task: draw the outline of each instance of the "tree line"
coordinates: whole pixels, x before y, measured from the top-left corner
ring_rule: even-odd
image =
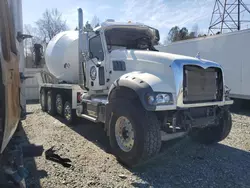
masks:
[[[62,14],[58,9],[46,9],[44,13],[42,14],[41,18],[37,20],[34,24],[35,25],[24,25],[24,33],[27,34],[34,36],[30,39],[26,39],[25,42],[25,48],[26,56],[33,56],[34,54],[34,45],[37,44],[41,45],[45,48],[50,40],[56,35],[61,32],[64,31],[68,30],[69,28],[67,24],[67,20],[63,19]],[[84,30],[94,30],[92,29],[98,26],[99,26],[100,22],[99,18],[96,16],[94,16],[91,22],[87,21],[84,27]]]
[[[199,33],[199,29],[197,24],[196,23],[193,27],[191,32],[185,27],[179,28],[181,27],[177,26],[172,27],[168,33],[167,37],[164,42],[164,44],[168,44],[174,42],[184,40],[191,39],[199,37],[203,37],[207,35]]]
[[[67,22],[62,16],[62,13],[57,10],[59,9],[50,9],[52,10],[47,9],[42,15],[41,18],[36,21],[34,25],[24,25],[24,34],[28,34],[33,36],[33,38],[25,40],[25,48],[26,56],[29,55],[33,56],[34,54],[34,45],[37,44],[41,45],[45,48],[50,40],[56,35],[61,32],[69,29]],[[190,31],[185,27],[180,28],[179,26],[175,26],[171,28],[164,42],[164,44],[170,44],[168,43],[184,40],[200,37],[203,37],[207,35],[201,34],[199,33],[199,29],[197,24],[195,24]],[[93,28],[98,27],[100,24],[100,19],[96,16],[94,16],[91,21],[92,22],[87,21],[84,26],[84,30],[87,31],[93,31]],[[78,30],[77,26],[74,30]]]

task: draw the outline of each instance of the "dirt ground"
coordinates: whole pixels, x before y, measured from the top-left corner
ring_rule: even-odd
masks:
[[[64,124],[62,119],[52,117],[46,113],[42,112],[39,104],[31,104],[27,106],[29,114],[23,124],[22,132],[23,136],[23,144],[28,143],[39,144],[43,145],[45,150],[55,145],[56,153],[62,157],[69,158],[72,162],[71,168],[66,168],[59,164],[45,159],[44,155],[35,159],[31,158],[25,159],[25,166],[29,171],[29,175],[27,179],[27,185],[32,188],[41,187],[47,188],[82,187],[179,187],[177,188],[195,187],[199,188],[206,187],[250,187],[250,113],[237,114],[233,114],[233,127],[229,137],[222,142],[211,146],[200,145],[193,142],[188,138],[173,141],[163,144],[161,153],[154,159],[145,165],[132,170],[126,168],[117,162],[114,156],[109,153],[109,145],[101,124],[94,124],[84,120],[80,121],[76,126],[70,127]]]

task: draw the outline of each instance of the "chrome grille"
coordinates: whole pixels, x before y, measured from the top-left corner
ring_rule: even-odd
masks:
[[[196,66],[187,65],[185,66],[184,67],[184,71],[183,92],[183,103],[185,104],[192,103],[207,102],[211,102],[218,101],[222,100],[223,86],[223,82],[221,70],[218,68],[210,68],[204,69],[200,67]]]

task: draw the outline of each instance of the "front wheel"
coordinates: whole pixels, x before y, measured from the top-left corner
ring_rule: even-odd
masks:
[[[124,99],[117,99],[110,102],[112,114],[110,125],[110,143],[113,153],[117,158],[121,162],[127,166],[132,167],[145,161],[151,158],[158,153],[161,147],[160,124],[155,114],[151,112],[147,112],[141,105],[138,101],[132,101]]]
[[[67,124],[71,125],[75,122],[76,116],[76,111],[72,109],[72,106],[70,102],[66,101],[64,105],[63,112],[63,114]]]
[[[230,112],[227,110],[225,110],[219,120],[219,124],[215,126],[211,127],[208,127],[200,129],[193,130],[190,134],[191,139],[199,143],[204,144],[211,144],[219,142],[225,139],[229,134],[231,130],[232,126],[232,120]]]

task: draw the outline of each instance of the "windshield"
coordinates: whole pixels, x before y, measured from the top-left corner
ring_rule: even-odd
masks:
[[[155,51],[156,50],[153,46],[154,33],[153,34],[152,29],[145,27],[131,27],[125,26],[127,27],[110,28],[105,31],[105,34],[107,45],[109,52],[116,49],[130,49],[147,50],[151,50]]]

